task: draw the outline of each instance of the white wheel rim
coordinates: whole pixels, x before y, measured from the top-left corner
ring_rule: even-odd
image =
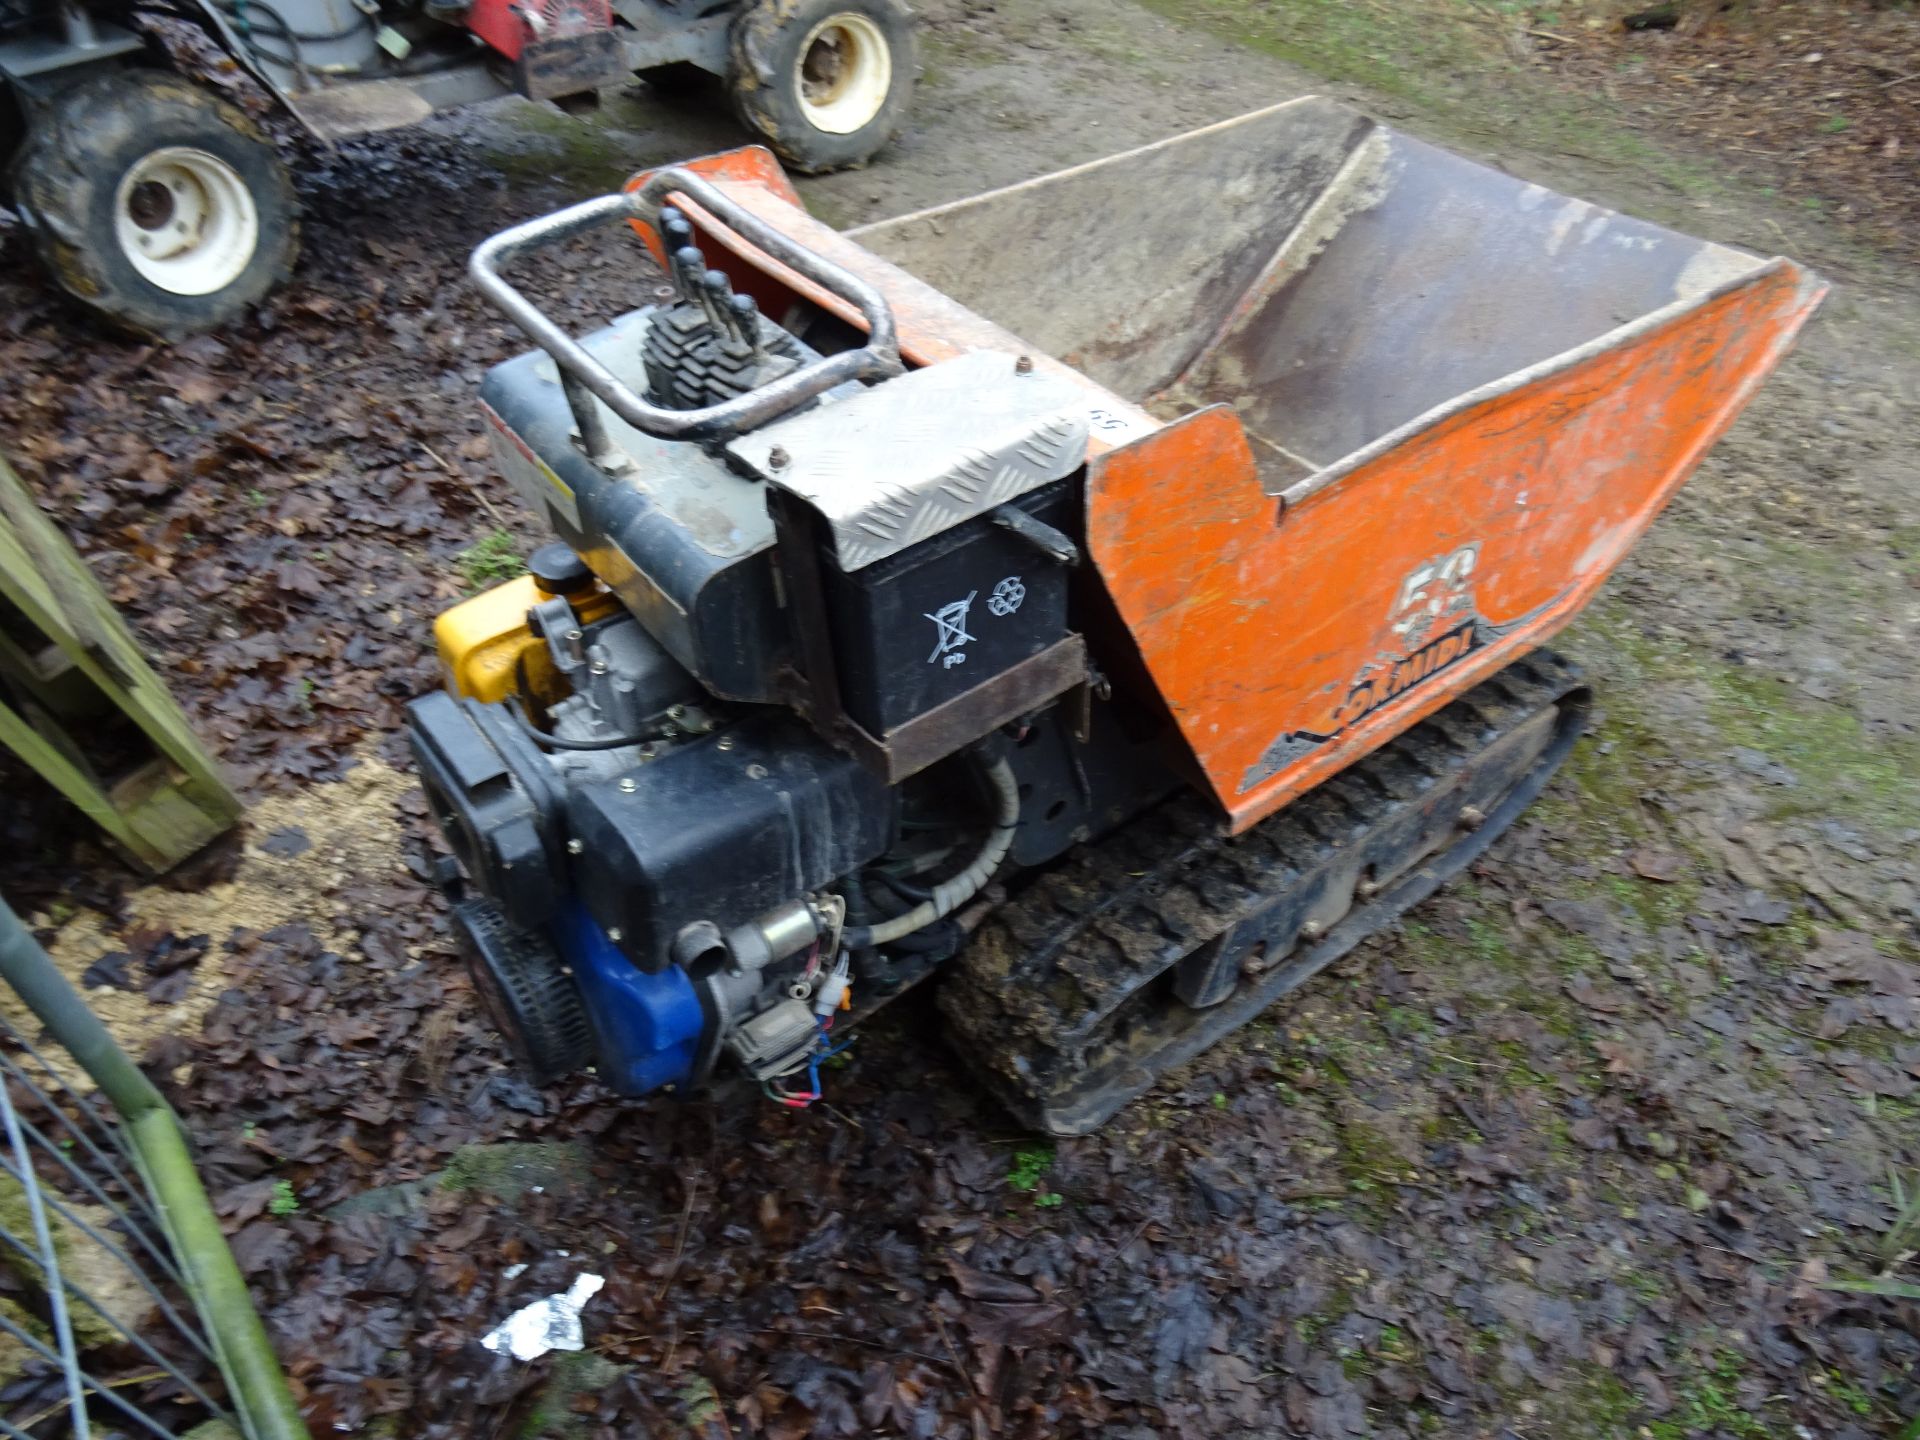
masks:
[[[891,85],[893,65],[890,47],[878,26],[865,15],[846,11],[828,18],[812,28],[800,48],[795,65],[795,84],[803,117],[816,129],[831,134],[851,134],[867,126],[883,108]]]
[[[222,158],[201,149],[175,146],[154,150],[129,169],[117,189],[115,212],[116,237],[126,259],[142,277],[160,289],[182,296],[208,295],[238,280],[253,258],[259,242],[259,217],[255,200],[238,171]]]

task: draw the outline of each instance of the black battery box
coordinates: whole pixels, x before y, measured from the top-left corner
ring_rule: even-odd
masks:
[[[1042,651],[1067,636],[1067,568],[985,515],[852,573],[841,572],[823,549],[821,567],[842,703],[848,715],[877,738]],[[1075,481],[1071,476],[1009,502],[1057,529],[1075,536],[1079,525]]]

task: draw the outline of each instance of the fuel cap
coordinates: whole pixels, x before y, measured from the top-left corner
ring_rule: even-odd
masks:
[[[594,576],[583,560],[566,544],[555,542],[541,546],[532,553],[529,562],[529,569],[539,589],[549,595],[576,595],[591,589],[594,584]]]

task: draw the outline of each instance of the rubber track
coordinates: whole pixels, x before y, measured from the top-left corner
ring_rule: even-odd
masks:
[[[1517,662],[1240,837],[1223,835],[1217,809],[1192,792],[1173,798],[1101,841],[1081,847],[995,912],[940,978],[939,1001],[957,1045],[1023,1120],[1046,1124],[1047,1100],[1099,1061],[1109,1019],[1122,1003],[1188,954],[1275,909],[1293,887],[1398,818],[1409,818],[1422,798],[1466,775],[1468,764],[1506,734],[1580,690],[1579,671],[1556,654],[1541,650]],[[1379,929],[1432,890],[1430,885],[1379,918]],[[1343,936],[1337,954],[1350,950],[1358,938]],[[1302,980],[1324,962],[1296,967]]]

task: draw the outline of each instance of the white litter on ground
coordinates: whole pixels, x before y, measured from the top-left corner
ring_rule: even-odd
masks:
[[[587,1301],[605,1285],[604,1277],[583,1273],[564,1293],[545,1297],[515,1312],[480,1339],[483,1346],[496,1353],[508,1353],[525,1363],[553,1351],[580,1351],[584,1346],[581,1313]]]

